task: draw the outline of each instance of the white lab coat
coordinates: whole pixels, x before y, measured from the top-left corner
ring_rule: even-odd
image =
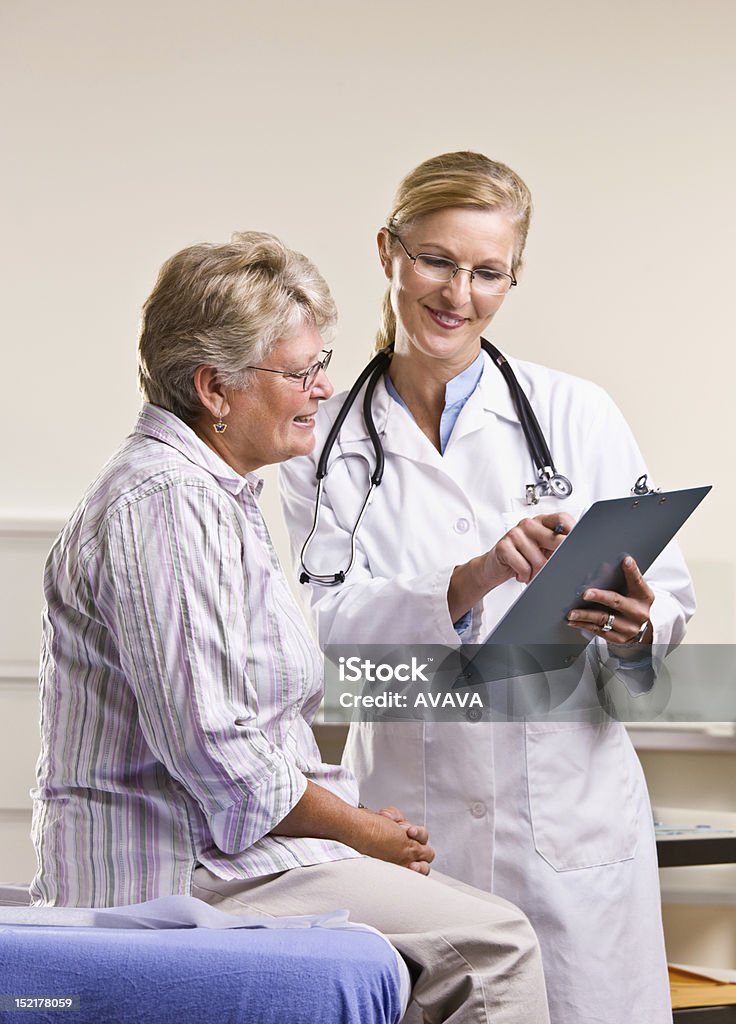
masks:
[[[641,769],[624,727],[612,720],[597,725],[571,721],[517,723],[361,723],[352,725],[344,759],[360,781],[361,800],[372,807],[395,803],[411,820],[428,825],[437,869],[517,903],[533,922],[542,946],[552,1018],[558,1024],[663,1024],[671,1020],[660,912],[656,852],[648,797]],[[321,644],[458,643],[448,610],[447,591],[453,567],[488,549],[524,515],[562,509],[577,517],[594,500],[625,496],[646,467],[627,424],[607,394],[594,384],[532,364],[510,361],[539,419],[559,471],[573,480],[574,494],[566,500],[547,498],[531,509],[523,503],[525,485],[535,478],[524,438],[503,377],[486,355],[483,376],[462,411],[442,456],[379,381],[373,400],[374,419],[386,453],[385,475],[359,533],[356,565],[344,584],[336,588],[312,587],[310,595]],[[346,420],[331,459],[318,542],[310,548],[309,570],[332,572],[348,563],[349,538],[374,462],[358,398]],[[657,645],[678,644],[695,606],[691,583],[679,551],[673,543],[645,576],[657,595],[651,613]],[[344,396],[335,396],[319,410],[315,456],[293,460],[282,468],[284,510],[296,557],[311,526],[316,459]],[[512,580],[493,591],[474,611],[470,643],[485,637],[524,586]]]

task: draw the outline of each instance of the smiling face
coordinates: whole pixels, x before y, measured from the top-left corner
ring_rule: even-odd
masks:
[[[257,369],[252,371],[253,378],[244,388],[221,390],[215,381],[211,386],[211,415],[201,417],[194,427],[199,436],[233,468],[243,475],[267,465],[284,461],[294,456],[309,454],[314,447],[314,417],[320,401],[330,397],[334,391],[324,371],[320,370],[309,390],[303,390],[302,381]],[[276,342],[260,366],[294,373],[306,370],[320,359],[324,347],[320,330],[309,325],[290,338]],[[225,433],[213,432],[212,416],[220,416],[227,425]]]
[[[398,242],[384,228],[379,234],[379,250],[385,273],[391,284],[391,301],[397,320],[395,353],[423,361],[444,361],[451,376],[458,373],[472,362],[480,351],[480,338],[505,299],[505,295],[486,295],[471,287],[470,275],[459,271],[450,282],[440,283],[419,276]],[[463,268],[486,267],[510,274],[516,239],[516,225],[510,214],[499,210],[457,207],[450,207],[422,216],[398,233],[407,250],[414,255],[426,253],[449,258]]]

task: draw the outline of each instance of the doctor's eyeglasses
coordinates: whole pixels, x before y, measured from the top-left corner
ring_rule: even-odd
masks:
[[[479,293],[490,295],[502,295],[507,293],[517,282],[513,274],[509,274],[484,266],[471,269],[461,267],[454,261],[448,258],[426,253],[411,254],[397,233],[387,229],[392,236],[398,240],[406,255],[412,263],[415,271],[421,277],[438,282],[446,283],[454,279],[459,271],[470,274],[471,286]]]
[[[303,390],[308,391],[313,385],[320,370],[326,370],[330,363],[332,356],[332,350],[323,350],[324,354],[322,360],[316,362],[304,371],[288,371],[250,365],[244,368],[274,373],[278,374],[289,380],[300,381]]]

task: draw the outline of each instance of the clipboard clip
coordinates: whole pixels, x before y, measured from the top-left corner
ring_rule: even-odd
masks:
[[[651,494],[660,493],[661,489],[659,488],[650,488],[648,485],[648,474],[644,473],[638,478],[631,490],[631,493],[635,495],[640,496]]]

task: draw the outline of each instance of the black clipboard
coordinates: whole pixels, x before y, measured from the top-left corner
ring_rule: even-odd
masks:
[[[626,555],[632,555],[644,574],[711,489],[709,485],[700,487],[599,501],[590,506],[564,541],[504,615],[483,643],[487,645],[505,645],[508,652],[531,648],[543,661],[545,670],[566,666],[591,642],[566,624],[567,613],[573,608],[596,606],[582,600],[582,595],[589,587],[625,593],[625,580],[621,563]]]

